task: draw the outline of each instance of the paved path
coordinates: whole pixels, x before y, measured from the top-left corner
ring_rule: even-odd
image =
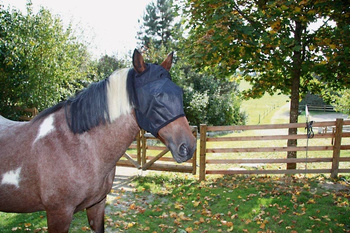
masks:
[[[145,175],[149,173],[148,171],[143,171],[140,169],[128,167],[117,166],[114,180],[113,184],[112,189],[116,190],[117,189],[123,189],[127,191],[131,191],[132,189],[129,185],[133,178],[138,177],[136,176],[141,176]]]
[[[333,121],[337,119],[338,118],[348,119],[350,117],[346,114],[333,112],[326,112],[324,113],[320,112],[317,114],[314,113],[310,114],[310,119],[308,120],[312,120],[316,122],[329,121]],[[281,119],[287,123],[289,122],[289,117],[290,103],[286,103],[286,104],[280,107],[280,109],[275,112],[271,119],[270,124],[273,124],[277,122],[282,122]]]

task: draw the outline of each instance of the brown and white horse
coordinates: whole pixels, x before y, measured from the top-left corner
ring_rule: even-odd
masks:
[[[104,214],[106,195],[110,192],[115,174],[115,164],[125,152],[139,131],[139,123],[135,113],[136,108],[130,98],[130,91],[127,87],[129,82],[128,69],[116,70],[108,79],[93,84],[72,98],[44,111],[31,122],[16,122],[8,120],[0,116],[0,211],[9,212],[25,213],[45,210],[47,214],[47,221],[49,232],[68,232],[71,221],[74,213],[86,209],[88,220],[92,230],[96,232],[104,232]],[[157,136],[167,145],[176,161],[182,162],[191,158],[196,146],[196,140],[191,133],[187,119],[182,115],[168,122],[157,131]],[[133,56],[134,73],[133,79],[141,77],[146,73],[147,67],[141,55],[136,49]],[[172,61],[172,53],[164,61],[161,65],[166,72],[170,69]]]

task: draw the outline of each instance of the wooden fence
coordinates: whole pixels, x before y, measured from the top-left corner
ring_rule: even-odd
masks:
[[[305,128],[305,123],[264,125],[228,126],[214,126],[200,125],[200,159],[199,180],[205,180],[206,174],[284,174],[307,173],[330,173],[332,177],[336,177],[340,173],[350,173],[349,166],[350,158],[349,152],[346,156],[341,156],[341,151],[350,150],[350,141],[346,139],[346,144],[342,143],[342,139],[349,138],[350,132],[343,132],[343,126],[350,125],[350,121],[343,121],[343,119],[337,119],[336,121],[324,122],[317,122],[313,123],[313,129],[318,129],[313,138],[308,139],[307,134],[302,132],[299,128]],[[238,164],[289,164],[287,163],[305,164],[304,169],[297,169],[289,170],[280,168],[268,169],[265,168],[256,170],[228,169],[209,169],[208,165],[223,166],[234,166]],[[222,132],[226,131],[242,132],[235,136],[226,136],[222,137],[208,136],[210,132]],[[285,147],[287,139],[297,139],[299,144],[304,141],[302,146],[290,147]],[[327,169],[322,167],[315,169],[311,169],[306,166],[313,163],[331,163]],[[298,158],[286,158],[287,151],[298,151]],[[298,128],[298,135],[287,135],[288,128]],[[263,130],[264,132],[260,135],[249,135],[247,132],[252,130]],[[258,142],[262,142],[269,145],[250,146],[253,142],[255,144]],[[300,151],[307,155],[303,158],[299,157]],[[271,154],[264,155],[264,159],[256,157],[267,153]],[[260,152],[253,156],[248,156],[249,153]],[[241,146],[245,142],[250,142],[250,145]],[[328,156],[324,155],[323,151],[329,151]],[[343,163],[345,167],[339,167],[339,163]],[[280,141],[279,145],[276,145],[276,141]],[[278,158],[268,158],[273,156]],[[211,147],[210,143],[215,144]],[[220,156],[225,158],[216,158]],[[210,153],[210,158],[207,157]]]
[[[197,166],[196,162],[197,160],[197,151],[195,151],[193,158],[189,160],[183,164],[177,164],[173,158],[168,148],[156,138],[143,130],[141,130],[136,138],[134,142],[129,148],[126,154],[118,161],[117,166],[122,166],[135,167],[139,169],[146,170],[156,170],[178,172],[191,173],[195,175]],[[197,127],[191,127],[193,135],[197,138]]]
[[[315,105],[306,105],[308,106],[308,110],[310,111],[314,111],[331,112],[335,112],[334,107],[331,105],[323,105],[319,106]],[[305,105],[301,105],[299,106],[299,110],[300,110],[304,111],[305,109]]]

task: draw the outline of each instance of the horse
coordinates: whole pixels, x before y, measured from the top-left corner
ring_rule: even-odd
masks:
[[[128,148],[141,128],[150,132],[160,139],[170,150],[175,160],[180,163],[186,161],[192,157],[196,146],[196,140],[192,133],[183,110],[182,89],[172,82],[169,72],[172,65],[173,53],[169,54],[161,64],[146,64],[141,54],[135,49],[132,58],[133,68],[118,70],[104,80],[92,84],[71,98],[43,111],[30,122],[20,122],[12,121],[0,116],[0,211],[9,212],[26,213],[46,210],[48,231],[52,233],[68,232],[74,213],[79,211],[86,210],[89,225],[94,232],[104,232],[104,213],[106,198],[112,187],[117,162]]]

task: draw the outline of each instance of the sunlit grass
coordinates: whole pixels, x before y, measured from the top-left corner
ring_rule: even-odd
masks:
[[[345,192],[337,192],[339,196],[334,196],[335,191],[326,191],[319,184],[326,181],[324,177],[305,178],[256,176],[212,176],[205,182],[198,183],[193,177],[171,173],[158,174],[135,178],[133,185],[135,189],[133,193],[119,192],[120,198],[118,198],[120,205],[124,207],[124,211],[111,212],[107,214],[110,221],[108,228],[115,232],[256,232],[260,231],[291,232],[319,232],[325,229],[332,232],[337,232],[349,229],[349,205]],[[131,194],[133,201],[129,202]]]

